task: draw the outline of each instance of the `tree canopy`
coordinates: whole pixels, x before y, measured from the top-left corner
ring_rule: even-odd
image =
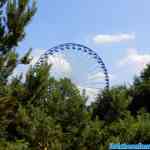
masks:
[[[150,143],[150,104],[149,100],[150,96],[150,65],[148,65],[139,76],[135,78],[133,84],[129,87],[124,85],[112,87],[108,90],[101,91],[95,101],[89,106],[86,105],[87,100],[86,96],[81,94],[77,87],[72,83],[70,79],[64,78],[57,80],[51,76],[50,72],[51,66],[45,62],[38,66],[31,66],[25,76],[25,81],[22,80],[22,76],[20,75],[10,78],[14,70],[18,64],[30,64],[30,57],[31,49],[29,49],[25,55],[20,58],[16,51],[19,42],[21,42],[25,36],[25,28],[32,19],[32,18],[36,12],[36,5],[35,1],[29,0],[0,0],[0,149],[3,150],[101,150],[108,149],[109,143]]]

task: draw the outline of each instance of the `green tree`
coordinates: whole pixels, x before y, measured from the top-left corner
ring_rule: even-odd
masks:
[[[12,94],[12,86],[10,86],[9,79],[17,65],[23,63],[23,64],[27,64],[28,63],[30,59],[28,58],[31,51],[30,49],[22,58],[19,58],[15,48],[19,45],[17,44],[22,41],[25,35],[25,31],[24,33],[25,28],[32,18],[36,11],[35,3],[34,1],[26,0],[0,0],[0,111],[1,109],[0,116],[0,138],[7,138],[8,136],[9,128],[16,119],[17,113],[18,104],[16,96]],[[13,136],[14,140],[16,139]]]
[[[19,60],[18,55],[15,50],[18,45],[19,42],[24,38],[25,34],[24,30],[26,26],[29,22],[36,11],[35,2],[31,5],[30,4],[31,1],[27,0],[1,0],[0,3],[0,100],[1,98],[0,105],[4,108],[9,108],[2,105],[8,105],[12,103],[14,103],[15,98],[11,97],[11,96],[8,89],[9,88],[7,84],[8,80],[8,78],[12,73],[18,63],[26,63],[24,59],[29,56],[30,51],[24,56],[20,59]]]
[[[107,149],[110,143],[150,143],[150,107],[149,103],[150,91],[150,65],[148,65],[146,69],[144,69],[140,76],[135,78],[133,85],[130,87],[122,86],[112,87],[111,89],[102,91],[96,100],[91,106],[87,106],[86,103],[87,99],[85,95],[81,95],[78,89],[69,79],[65,78],[58,80],[54,79],[50,74],[51,65],[50,65],[45,62],[38,66],[30,67],[27,73],[24,81],[22,81],[22,75],[9,79],[17,65],[21,63],[26,64],[30,63],[30,58],[31,48],[21,59],[16,52],[16,48],[19,42],[24,38],[25,34],[24,30],[27,24],[29,23],[36,11],[35,2],[30,0],[0,0],[0,111],[0,149],[27,150],[42,150],[46,149],[55,150],[94,150]]]
[[[121,117],[123,117],[126,112],[129,105],[131,101],[131,98],[128,93],[129,93],[128,89],[124,86],[119,86],[117,87],[113,87],[109,90],[105,90],[100,94],[99,95],[96,101],[92,104],[93,112],[93,118],[99,117],[99,119],[107,122],[111,122],[120,118]]]
[[[148,112],[150,112],[150,100],[149,102],[150,94],[150,65],[147,65],[147,66],[142,72],[140,76],[135,78],[134,83],[130,90],[130,94],[132,97],[132,102],[130,106],[129,107],[129,108],[132,112],[135,116],[136,115],[138,111],[142,108],[143,108]]]
[[[27,53],[24,57],[19,60],[18,57],[18,55],[15,50],[18,45],[19,42],[24,38],[25,34],[24,30],[27,24],[29,23],[36,11],[35,3],[34,1],[32,5],[30,5],[31,1],[29,0],[3,0],[2,2],[1,0],[0,11],[0,74],[1,80],[0,80],[2,83],[6,83],[8,79],[8,78],[12,73],[18,63],[22,63],[26,64],[28,59],[24,59],[29,56],[30,50]]]

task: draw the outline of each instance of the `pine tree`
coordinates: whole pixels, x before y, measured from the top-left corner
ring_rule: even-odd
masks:
[[[25,36],[25,28],[31,20],[34,15],[36,11],[35,1],[25,0],[0,0],[0,111],[0,128],[1,126],[0,133],[0,137],[7,138],[8,136],[7,130],[16,118],[16,114],[18,106],[17,98],[16,96],[12,94],[12,86],[10,86],[9,82],[9,78],[12,74],[17,65],[22,63],[25,64],[29,63],[29,55],[31,51],[30,49],[20,60],[16,51],[16,47],[18,46],[18,43],[22,41]]]
[[[126,112],[131,101],[131,98],[129,94],[128,94],[129,92],[127,88],[128,87],[123,86],[119,86],[117,87],[112,87],[112,88],[108,90],[104,90],[101,94],[100,93],[96,101],[92,104],[93,112],[93,118],[99,117],[99,119],[108,122],[106,123],[111,122],[120,118],[121,117],[123,117]]]
[[[148,66],[142,71],[140,76],[135,78],[134,81],[133,87],[132,85],[130,92],[130,95],[133,97],[132,102],[129,107],[129,108],[135,116],[141,108],[143,108],[148,112],[150,113],[150,99],[149,101],[150,97],[150,65],[146,65]]]
[[[8,77],[12,74],[18,63],[22,63],[26,64],[28,62],[28,58],[30,51],[30,49],[24,57],[19,60],[18,55],[15,50],[18,45],[19,42],[24,38],[25,34],[24,30],[27,24],[29,23],[36,11],[35,2],[31,5],[29,0],[1,0],[0,3],[0,96],[1,102],[0,104],[2,105],[6,103],[6,105],[10,104],[16,98],[11,97],[11,95],[9,95],[9,91],[7,91],[7,87]]]
[[[18,63],[27,63],[28,59],[27,58],[25,62],[25,58],[29,56],[30,49],[27,53],[23,58],[19,60],[18,57],[18,55],[15,50],[18,45],[19,42],[24,38],[25,34],[24,30],[27,24],[29,23],[36,11],[35,3],[34,1],[32,5],[30,5],[30,0],[4,0],[1,2],[0,9],[1,13],[0,14],[0,61],[0,71],[1,83],[5,83],[6,85],[9,76],[10,76]]]

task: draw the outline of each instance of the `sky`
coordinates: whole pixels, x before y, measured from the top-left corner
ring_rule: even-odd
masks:
[[[150,0],[64,0],[62,1],[58,0],[48,1],[37,0],[37,5],[38,9],[36,14],[30,24],[26,29],[26,37],[17,50],[21,55],[26,52],[27,49],[31,47],[33,48],[33,56],[37,59],[40,55],[42,53],[48,49],[59,44],[69,42],[79,43],[91,48],[98,53],[103,60],[108,70],[109,74],[111,78],[110,85],[112,86],[122,84],[131,84],[135,75],[139,75],[139,72],[144,68],[146,64],[150,62],[150,4]]]

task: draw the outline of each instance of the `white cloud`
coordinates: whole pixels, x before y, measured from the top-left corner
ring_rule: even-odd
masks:
[[[63,54],[59,53],[48,57],[48,63],[52,64],[51,73],[51,75],[55,76],[56,79],[63,78],[61,77],[66,77],[71,78],[72,70],[73,72],[72,67],[68,60],[67,59]],[[87,103],[89,104],[94,100],[98,93],[100,93],[100,89],[95,88],[93,87],[89,88],[88,85],[79,86],[77,82],[71,81],[76,84],[80,91],[82,92],[83,88],[84,89],[86,90],[86,94],[89,98]],[[32,62],[31,60],[31,65],[35,65],[35,64],[39,59],[42,54],[44,54],[45,50],[41,49],[34,49],[31,55],[33,58]],[[87,79],[89,82],[89,80],[94,82],[98,80],[99,82],[100,80],[104,82],[104,74],[99,72],[91,75],[90,73]],[[19,67],[15,70],[14,75],[20,75],[18,74],[23,73],[25,79],[25,74],[27,71],[29,67],[30,66],[20,65],[22,66],[17,66]],[[111,79],[112,77],[112,75],[108,75],[110,76]],[[89,83],[90,85],[90,82]]]
[[[36,64],[38,60],[43,53],[44,55],[45,50],[43,49],[34,49],[31,54],[32,59],[33,58],[31,62],[31,65],[35,65],[35,62]]]
[[[94,80],[92,81],[96,80],[100,81],[100,80],[104,81],[105,77],[104,73],[100,72],[96,73],[91,75],[90,73],[88,76],[88,80]],[[115,79],[115,75],[114,74],[110,74],[110,72],[108,75],[110,80],[114,80]]]
[[[83,92],[81,91],[85,90],[86,94],[86,96],[88,96],[87,106],[88,105],[90,105],[93,101],[94,103],[95,99],[100,92],[100,90],[94,88],[90,88],[79,86],[77,86],[81,93]]]
[[[59,53],[54,55],[49,55],[48,59],[48,63],[51,64],[52,64],[51,72],[50,70],[52,76],[56,77],[58,79],[61,77],[68,77],[69,79],[71,72],[71,66],[70,64],[63,54]],[[37,48],[35,51],[34,49],[31,55],[33,58],[33,59],[31,63],[33,65],[37,62],[42,54],[44,54],[45,50],[40,49],[38,50]]]
[[[83,88],[86,92],[86,94],[88,97],[87,105],[91,104],[94,100],[95,101],[96,98],[105,87],[106,86],[105,84],[105,80],[104,82],[105,77],[103,73],[100,72],[96,73],[91,75],[91,74],[88,75],[87,80],[89,81],[89,85],[91,84],[91,87],[88,87],[88,85],[84,84],[86,85],[82,84],[84,85],[77,85],[77,86],[80,90],[82,94]],[[112,74],[109,74],[110,83],[111,81],[116,79],[116,76]],[[95,84],[95,87],[93,83],[97,83],[98,81],[99,83],[102,82],[103,84],[99,86],[101,87],[97,88],[97,84]]]
[[[72,68],[70,64],[66,58],[62,54],[58,54],[54,56],[49,56],[48,61],[49,64],[52,64],[51,72],[53,76],[55,76],[57,78],[67,77],[69,78],[71,74]]]
[[[49,55],[48,59],[48,63],[51,64],[52,64],[51,73],[51,74],[57,78],[62,77],[69,77],[71,72],[71,66],[70,64],[65,57],[64,55],[63,57],[63,55],[59,53],[60,54],[50,55]],[[41,49],[37,49],[33,50],[33,51],[31,55],[33,58],[32,62],[30,63],[33,65],[37,62],[42,54],[44,54],[45,50]]]
[[[51,75],[55,76],[57,78],[63,77],[67,77],[69,78],[71,71],[71,66],[70,64],[64,56],[60,54],[56,54],[58,55],[52,56],[50,54],[48,61],[49,64],[52,64],[51,73]],[[34,66],[37,62],[42,54],[44,54],[45,50],[43,49],[34,49],[31,54],[32,59],[33,58],[31,62],[30,65],[22,65],[18,65],[16,69],[14,71],[12,77],[15,76],[17,76],[21,74],[22,72],[23,74],[23,79],[25,79],[25,75],[27,71],[29,68],[29,66],[31,65]]]
[[[139,53],[137,49],[131,48],[129,49],[128,50],[127,55],[119,61],[119,66],[126,66],[129,68],[127,69],[132,68],[135,70],[135,73],[139,73],[146,65],[146,64],[150,63],[150,53],[148,54],[143,54]]]
[[[117,79],[116,75],[114,74],[109,74],[111,73],[108,74],[110,82]]]
[[[106,44],[117,43],[131,41],[135,39],[135,34],[133,33],[122,33],[118,34],[102,34],[96,35],[93,39],[94,43],[97,44]]]
[[[25,80],[25,76],[29,68],[29,65],[25,65],[19,64],[15,69],[13,72],[13,73],[10,77],[10,79],[14,77],[18,76],[22,74],[23,76],[23,80],[22,78],[23,82]],[[44,53],[44,50],[42,49],[34,49],[32,52],[30,57],[33,58],[30,64],[32,65],[36,65],[35,64],[38,60],[40,56],[40,55]]]
[[[94,74],[89,74],[88,76],[88,80],[98,80],[102,79],[102,81],[105,77],[104,73],[99,72]]]

